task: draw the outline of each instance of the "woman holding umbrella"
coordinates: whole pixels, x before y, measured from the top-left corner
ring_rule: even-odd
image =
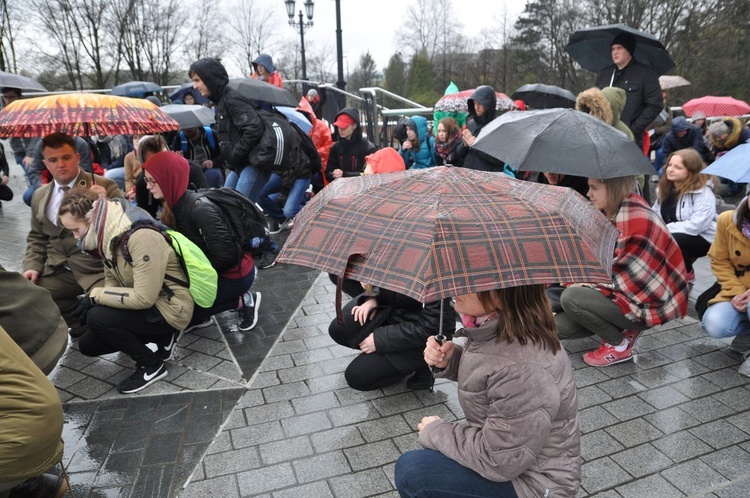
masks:
[[[458,381],[459,401],[466,417],[466,423],[449,422],[436,416],[424,417],[419,425],[419,442],[425,449],[410,451],[402,455],[395,464],[395,482],[401,497],[434,496],[489,496],[502,498],[524,496],[571,497],[577,494],[581,480],[580,439],[577,418],[577,393],[571,364],[557,337],[554,319],[542,285],[529,285],[456,296],[455,309],[460,315],[465,328],[457,333],[469,339],[463,347],[448,341],[441,345],[431,336],[424,351],[424,360],[438,372],[435,376]]]
[[[633,176],[601,180],[589,178],[588,198],[620,231],[615,247],[611,284],[570,284],[561,294],[562,311],[555,315],[560,339],[570,339],[596,335],[603,340],[599,349],[583,354],[583,361],[592,366],[606,366],[632,359],[633,348],[640,333],[646,329],[686,315],[689,290],[684,262],[680,248],[661,219],[635,191],[636,184]]]

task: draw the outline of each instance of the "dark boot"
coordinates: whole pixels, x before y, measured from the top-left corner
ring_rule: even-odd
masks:
[[[409,389],[416,390],[426,390],[431,388],[433,381],[432,373],[426,364],[415,371],[414,375],[407,380],[406,384]]]
[[[67,491],[69,486],[67,480],[62,476],[57,476],[53,474],[42,474],[42,475],[28,479],[22,483],[12,488],[9,497],[12,498],[61,498]]]

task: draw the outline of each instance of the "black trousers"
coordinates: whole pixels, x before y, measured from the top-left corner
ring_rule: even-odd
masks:
[[[92,308],[87,315],[87,330],[81,337],[79,341],[79,347],[82,354],[93,357],[118,352],[123,352],[132,358],[138,366],[153,367],[159,365],[161,359],[144,344],[151,342],[161,343],[170,341],[170,336],[178,331],[167,323],[155,307],[145,310],[126,310],[100,305]]]
[[[698,235],[690,235],[682,233],[673,233],[672,235],[680,248],[688,271],[692,271],[695,260],[706,255],[710,248],[711,244],[702,237]]]
[[[351,388],[362,391],[367,391],[394,384],[398,382],[408,373],[427,367],[422,358],[415,359],[410,355],[391,352],[387,354],[376,352],[369,354],[363,353],[356,357],[348,366],[345,372],[345,379]],[[335,318],[329,326],[329,334],[334,341],[341,345],[352,348],[348,341],[359,334],[363,326],[354,320],[351,312],[357,301],[352,299],[342,310],[345,324],[340,325]],[[398,363],[409,367],[406,372],[395,367],[389,358],[398,357]],[[373,332],[377,335],[377,329]]]

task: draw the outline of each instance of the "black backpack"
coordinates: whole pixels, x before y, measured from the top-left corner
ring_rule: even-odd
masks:
[[[264,215],[256,205],[237,191],[230,188],[222,187],[218,188],[201,189],[197,191],[198,196],[206,198],[220,208],[228,221],[234,236],[236,246],[240,249],[239,253],[256,252],[262,240],[267,236],[267,223]]]
[[[250,152],[248,158],[250,165],[266,171],[283,171],[292,168],[292,161],[295,156],[295,151],[299,146],[299,139],[297,133],[284,115],[276,111],[272,111],[256,108],[256,113],[263,123],[264,130],[259,142]]]
[[[299,146],[300,154],[305,156],[309,159],[311,175],[322,172],[322,161],[318,151],[311,137],[306,133],[295,123],[290,121],[290,124],[297,133],[299,138]]]

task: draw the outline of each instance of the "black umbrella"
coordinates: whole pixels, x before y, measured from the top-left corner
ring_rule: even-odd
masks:
[[[584,68],[594,72],[598,72],[613,64],[611,53],[611,44],[615,37],[622,33],[631,33],[637,42],[633,56],[635,60],[654,69],[659,75],[664,74],[675,65],[673,60],[660,41],[648,33],[634,29],[624,24],[613,24],[582,29],[578,30],[570,36],[569,42],[565,48],[572,58]]]
[[[238,91],[246,97],[252,100],[278,106],[297,107],[298,101],[291,92],[285,89],[257,79],[247,78],[238,78],[229,80],[229,87]]]
[[[655,174],[655,170],[638,146],[617,129],[590,115],[573,109],[549,109],[543,110],[505,113],[485,126],[472,147],[499,159],[520,170],[550,172],[602,179],[641,174]]]
[[[22,91],[43,92],[47,92],[48,90],[34,79],[8,72],[0,71],[0,87],[9,87],[18,89]]]
[[[113,95],[129,97],[144,97],[146,93],[154,93],[162,91],[162,87],[154,82],[140,81],[131,81],[112,88],[112,93]]]
[[[520,99],[529,107],[535,109],[562,108],[575,108],[576,101],[576,97],[572,92],[556,86],[543,84],[527,84],[518,88],[511,96],[512,100]]]
[[[197,128],[212,124],[215,122],[214,111],[205,106],[199,105],[171,104],[160,107],[161,110],[168,114],[180,125],[180,129],[193,128]]]
[[[198,91],[193,88],[193,82],[189,82],[183,84],[176,90],[169,94],[170,101],[177,104],[184,103],[184,97],[186,94],[190,94],[194,97],[196,105],[197,103],[202,105],[211,103],[209,99],[201,95]]]

